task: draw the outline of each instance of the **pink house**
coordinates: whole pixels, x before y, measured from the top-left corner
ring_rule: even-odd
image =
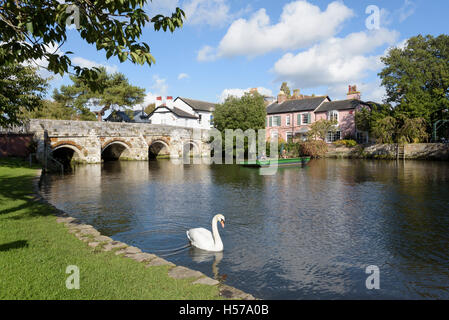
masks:
[[[361,108],[367,107],[370,108],[369,104],[360,100],[360,92],[357,91],[356,86],[350,86],[347,94],[348,100],[333,101],[327,96],[307,96],[299,95],[297,90],[291,99],[287,99],[286,95],[281,91],[276,101],[267,107],[266,134],[266,139],[280,138],[287,141],[294,137],[305,140],[311,124],[316,121],[323,119],[329,120],[334,119],[338,121],[338,129],[334,132],[329,132],[326,138],[326,142],[330,143],[342,139],[350,137],[356,139],[360,142],[368,142],[368,135],[364,132],[358,131],[355,124],[355,112]]]

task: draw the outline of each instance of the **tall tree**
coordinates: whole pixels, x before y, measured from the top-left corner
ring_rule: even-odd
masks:
[[[96,106],[102,106],[101,110],[96,112],[99,122],[107,109],[112,108],[130,108],[137,104],[142,103],[145,95],[145,89],[134,86],[129,84],[128,80],[123,74],[119,73],[108,74],[105,68],[100,68],[97,86],[100,90],[94,90],[83,82],[82,78],[74,76],[70,77],[74,84],[67,86],[62,86],[59,90],[55,90],[53,96],[54,100],[61,103],[66,106],[72,106],[78,110],[78,112],[84,115],[91,113],[89,107]]]
[[[223,104],[217,105],[213,113],[214,121],[214,125],[218,130],[223,132],[226,129],[241,129],[245,131],[248,129],[264,129],[266,120],[266,110],[263,96],[257,93],[246,93],[240,98],[232,96],[227,98]]]
[[[404,115],[408,118],[424,118],[429,124],[438,119],[449,116],[445,110],[449,109],[449,35],[443,35],[435,37],[430,35],[424,36],[419,35],[415,37],[410,38],[404,48],[394,48],[389,51],[386,57],[381,58],[386,67],[379,74],[386,89],[387,93],[387,97],[386,102],[393,104],[395,110],[395,115]]]
[[[150,46],[146,43],[139,41],[146,24],[151,23],[157,32],[161,29],[173,31],[183,25],[184,12],[178,7],[170,17],[159,14],[155,14],[151,19],[143,9],[147,2],[146,0],[93,0],[89,1],[71,0],[28,0],[24,1],[10,0],[0,0],[0,65],[40,60],[48,61],[47,69],[56,74],[62,75],[70,71],[72,66],[75,73],[94,87],[98,74],[95,68],[91,69],[73,65],[69,56],[72,52],[59,52],[58,49],[63,45],[67,38],[67,28],[74,23],[77,31],[82,39],[88,43],[95,45],[96,49],[104,52],[108,59],[112,56],[118,57],[121,62],[128,61],[142,65],[151,65],[156,61],[150,52]]]
[[[48,88],[47,80],[40,77],[36,72],[35,68],[30,67],[19,64],[0,65],[0,127],[6,127],[10,125],[20,125],[25,118],[25,113],[33,110],[42,106],[42,98]]]

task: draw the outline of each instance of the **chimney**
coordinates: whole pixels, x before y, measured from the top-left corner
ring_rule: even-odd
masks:
[[[350,84],[349,86],[347,95],[347,99],[355,99],[360,100],[361,98],[361,94],[358,90],[357,92],[357,86],[355,85],[351,86]]]
[[[166,99],[166,106],[171,109],[173,108],[173,97],[171,96],[167,96]]]
[[[280,104],[287,100],[287,95],[281,90],[278,95],[277,99],[277,103]]]
[[[162,97],[160,96],[156,98],[155,105],[156,108],[161,106],[163,104],[162,99]]]

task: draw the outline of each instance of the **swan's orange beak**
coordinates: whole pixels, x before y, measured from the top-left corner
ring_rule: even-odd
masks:
[[[223,228],[225,227],[224,222],[222,219],[220,222]]]

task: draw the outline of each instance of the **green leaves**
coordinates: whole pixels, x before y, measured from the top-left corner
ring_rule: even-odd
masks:
[[[35,69],[18,64],[11,64],[6,66],[0,66],[0,127],[4,127],[13,124],[21,124],[25,119],[24,114],[40,107],[42,103],[42,98],[48,88],[47,80],[43,79],[37,74]]]
[[[87,114],[91,113],[87,107],[92,104],[103,107],[103,112],[112,107],[126,108],[131,107],[143,101],[145,94],[145,89],[130,85],[128,79],[121,73],[108,74],[105,68],[97,68],[93,71],[89,69],[83,69],[79,68],[80,77],[71,76],[73,84],[69,86],[63,86],[58,90],[54,90],[53,99],[65,106],[74,106],[80,113]],[[86,78],[91,80],[86,82]]]
[[[143,8],[148,1],[142,0],[100,0],[84,1],[66,0],[63,4],[56,0],[33,0],[21,1],[20,5],[16,5],[16,1],[8,0],[1,3],[0,33],[0,65],[29,62],[31,60],[40,60],[49,61],[47,69],[53,73],[62,75],[73,70],[77,76],[84,77],[87,84],[95,85],[94,80],[95,69],[90,72],[85,68],[73,66],[68,53],[48,52],[50,48],[56,48],[67,40],[67,24],[79,18],[79,26],[76,30],[87,43],[94,44],[99,51],[104,51],[107,59],[116,56],[120,62],[130,61],[137,64],[150,66],[155,63],[155,58],[150,54],[150,45],[139,41],[145,26],[150,20]],[[158,14],[151,19],[155,29],[173,32],[178,28],[182,27],[185,14],[180,8],[176,8],[175,12],[169,17]],[[74,4],[77,10],[72,10]]]
[[[387,92],[387,98],[385,102],[395,104],[395,115],[404,115],[409,118],[423,118],[430,123],[442,118],[444,116],[441,111],[449,107],[449,35],[441,35],[437,37],[420,35],[409,39],[405,48],[393,48],[386,56],[382,58],[382,62],[386,65],[379,75]]]
[[[252,94],[246,93],[243,97],[239,98],[230,96],[223,104],[217,105],[213,114],[214,118],[214,124],[217,129],[222,132],[226,129],[241,129],[245,131],[248,129],[252,129],[256,130],[265,128],[266,110],[263,97],[259,94]]]

